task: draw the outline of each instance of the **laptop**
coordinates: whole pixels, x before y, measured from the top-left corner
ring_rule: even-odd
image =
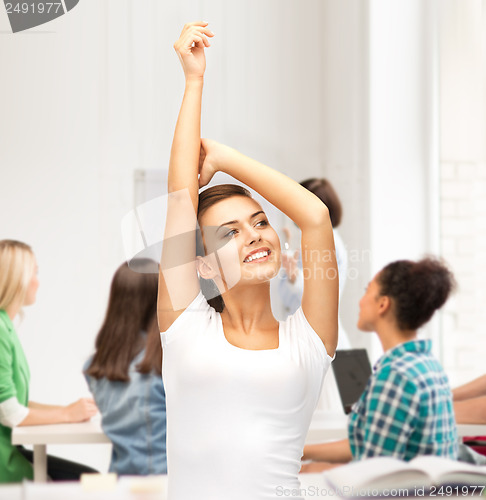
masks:
[[[347,350],[337,350],[335,358],[332,364],[334,374],[344,411],[346,414],[350,413],[352,407],[359,398],[364,390],[371,373],[371,366],[366,349],[351,349]]]

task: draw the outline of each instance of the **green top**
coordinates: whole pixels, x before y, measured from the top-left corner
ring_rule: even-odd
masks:
[[[12,322],[5,310],[0,309],[0,403],[14,397],[24,406],[28,406],[28,398],[30,376],[30,372],[25,355]],[[33,479],[33,472],[31,464],[11,443],[11,428],[4,426],[0,424],[0,483],[20,482],[24,479]]]

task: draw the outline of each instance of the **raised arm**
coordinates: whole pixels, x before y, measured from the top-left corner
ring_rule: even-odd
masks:
[[[315,195],[287,176],[246,156],[231,148],[210,140],[203,139],[202,144],[206,157],[200,179],[200,186],[205,185],[216,171],[223,171],[249,186],[289,217],[301,229],[302,237],[301,243],[304,284],[302,306],[306,318],[323,342],[329,355],[333,356],[337,343],[338,321],[338,297],[339,283],[332,228],[328,209]]]
[[[198,172],[200,148],[200,124],[203,81],[206,64],[204,50],[210,46],[208,37],[214,36],[203,21],[185,24],[179,39],[173,46],[180,59],[185,75],[185,91],[175,130],[169,163],[167,215],[159,276],[158,311],[159,329],[164,332],[168,328],[197,295],[199,287],[195,263],[196,248],[195,243],[196,217],[198,202]]]

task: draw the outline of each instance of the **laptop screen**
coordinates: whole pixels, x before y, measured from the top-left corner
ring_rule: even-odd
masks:
[[[332,365],[336,381],[345,413],[349,413],[351,408],[361,395],[364,390],[371,373],[371,367],[366,349],[351,349],[349,350],[337,350],[335,358]]]

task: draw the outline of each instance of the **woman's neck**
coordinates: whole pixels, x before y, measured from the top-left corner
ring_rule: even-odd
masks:
[[[376,332],[382,345],[384,352],[385,352],[405,342],[409,341],[416,340],[417,336],[417,330],[400,330],[397,326],[393,325],[384,325],[376,329]]]
[[[264,283],[260,285],[237,286],[227,291],[223,296],[225,307],[221,314],[224,322],[233,329],[237,329],[246,333],[250,333],[254,330],[259,330],[273,328],[277,322],[272,313],[270,297],[270,283]]]
[[[5,310],[12,321],[13,321],[19,312],[21,307],[19,303],[15,302],[13,302],[6,307]]]

